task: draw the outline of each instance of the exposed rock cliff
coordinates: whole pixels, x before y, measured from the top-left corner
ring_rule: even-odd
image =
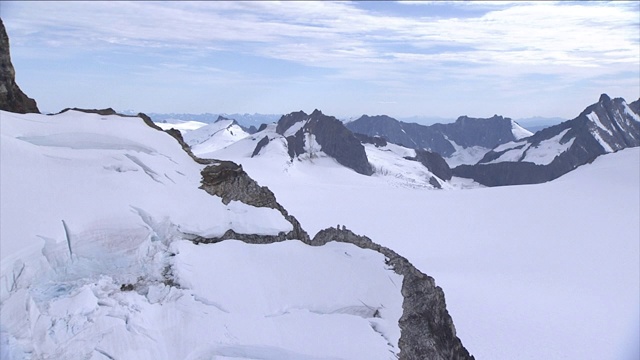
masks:
[[[233,200],[240,201],[249,205],[260,207],[266,207],[278,210],[293,226],[293,230],[286,234],[281,233],[276,237],[270,237],[262,239],[266,243],[281,241],[287,239],[298,239],[304,241],[308,240],[309,236],[302,228],[296,218],[288,214],[285,208],[277,202],[274,194],[266,186],[261,186],[246,173],[242,168],[242,166],[229,161],[218,161],[206,167],[202,171],[202,183],[201,188],[210,194],[218,196],[222,198],[223,203],[227,204]],[[196,240],[202,242],[213,242],[228,239],[246,240],[245,236],[234,233],[230,230],[219,239],[202,239]]]
[[[452,177],[452,171],[447,163],[439,154],[421,149],[416,149],[416,156],[408,159],[417,161],[424,165],[428,170],[441,179],[446,180],[450,180]]]
[[[0,19],[0,110],[3,110],[16,113],[40,113],[35,100],[25,95],[16,83],[15,78],[15,71],[11,61],[9,40],[2,19]]]
[[[411,148],[425,149],[439,154],[444,157],[452,155],[456,150],[456,146],[467,147],[479,146],[490,149],[500,144],[520,139],[516,134],[530,134],[510,119],[496,115],[490,118],[472,118],[465,116],[461,116],[454,123],[444,124],[436,124],[428,126],[412,123],[405,123],[385,115],[375,116],[364,115],[358,119],[345,125],[353,132],[372,136],[379,136],[384,138],[389,142]]]
[[[640,113],[634,109],[635,104],[628,105],[623,98],[610,99],[606,94],[602,94],[598,102],[588,107],[576,118],[542,130],[530,137],[498,146],[488,153],[476,165],[462,165],[453,169],[454,175],[473,179],[486,186],[496,186],[540,183],[552,180],[580,166],[591,162],[600,155],[617,151],[629,147],[640,146]]]
[[[363,146],[350,130],[346,128],[342,122],[331,116],[324,115],[321,111],[315,110],[312,114],[308,115],[302,111],[289,114],[284,116],[279,120],[276,128],[276,132],[281,135],[285,136],[287,131],[296,123],[303,122],[302,126],[293,134],[286,136],[289,154],[292,158],[306,152],[304,145],[312,139],[306,139],[307,136],[313,136],[323,152],[328,155],[334,158],[341,164],[361,174],[368,175],[373,174],[373,169],[369,163]]]
[[[343,227],[342,229],[330,228],[318,232],[311,241],[309,245],[320,246],[332,241],[343,242],[353,244],[361,248],[368,249],[382,253],[388,259],[387,264],[391,266],[395,272],[404,277],[401,291],[404,298],[403,307],[403,314],[400,320],[401,336],[399,342],[400,352],[399,359],[407,360],[422,359],[440,360],[459,359],[473,359],[456,335],[454,324],[446,308],[445,298],[442,289],[435,285],[434,279],[421,272],[406,259],[390,249],[377,244],[365,236],[359,236]]]

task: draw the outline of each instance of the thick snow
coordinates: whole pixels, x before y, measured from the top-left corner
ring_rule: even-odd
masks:
[[[573,145],[575,138],[572,138],[563,144],[559,142],[566,134],[569,130],[568,128],[557,135],[549,139],[541,141],[537,146],[529,146],[526,150],[525,156],[522,161],[532,162],[538,165],[549,165],[557,156],[566,151]]]
[[[638,357],[640,282],[639,218],[640,214],[640,149],[633,148],[603,156],[554,181],[542,184],[453,191],[432,191],[403,187],[391,187],[379,178],[359,175],[347,169],[327,166],[292,166],[287,172],[269,162],[238,159],[252,176],[273,190],[282,204],[295,216],[310,233],[335,224],[344,224],[405,256],[422,271],[432,276],[445,292],[448,308],[463,344],[479,359],[634,359]]]
[[[448,138],[446,139],[451,143],[455,150],[453,154],[448,157],[444,158],[448,164],[451,169],[459,165],[468,164],[470,165],[478,163],[490,149],[484,147],[478,146],[468,147],[466,148],[459,145],[454,141]]]
[[[102,262],[113,265],[113,259],[102,258],[102,252],[95,253],[94,263],[81,265],[78,261],[59,264],[47,274],[28,278],[30,286],[20,285],[2,305],[2,358],[29,358],[28,353],[62,359],[90,358],[139,359],[207,359],[225,357],[254,359],[395,359],[400,332],[397,324],[402,312],[401,277],[385,267],[382,254],[341,243],[330,243],[322,247],[311,247],[295,241],[264,245],[251,245],[231,240],[215,244],[197,245],[187,241],[174,239],[167,248],[149,252],[154,255],[146,258],[140,254],[130,254],[124,260],[152,265],[156,259],[175,254],[171,259],[178,286],[168,286],[158,279],[150,277],[126,279],[122,277],[122,266],[117,269],[95,268]],[[122,290],[123,284],[134,284],[132,290]],[[154,274],[148,268],[138,274]]]
[[[557,135],[549,139],[541,141],[536,147],[527,142],[512,142],[498,146],[493,150],[497,152],[507,150],[501,156],[487,163],[514,162],[522,161],[534,163],[538,165],[549,165],[557,156],[566,151],[571,147],[575,139],[573,138],[563,144],[559,142],[566,134],[570,129],[566,129]],[[517,146],[523,146],[518,149]]]
[[[352,172],[324,153],[312,134],[305,134],[305,153],[291,160],[288,153],[286,139],[275,132],[275,125],[270,125],[267,129],[247,137],[222,149],[207,152],[197,147],[193,147],[195,154],[204,158],[213,158],[221,160],[229,160],[241,163],[253,162],[269,164],[276,172],[313,175],[316,171],[331,173],[342,174],[344,169]],[[429,182],[433,174],[419,162],[403,158],[416,156],[415,150],[389,143],[384,147],[377,148],[372,144],[364,144],[368,159],[374,170],[373,177],[381,180],[390,186],[398,187],[413,187],[433,189],[434,187]],[[259,155],[251,158],[258,141],[266,136],[271,140],[260,152]],[[440,180],[443,189],[447,189],[453,186],[449,183]],[[357,176],[366,178],[366,176],[353,173]]]
[[[365,144],[365,150],[370,163],[373,167],[374,171],[373,177],[378,178],[393,187],[406,187],[432,189],[435,188],[428,181],[435,175],[419,162],[405,159],[405,157],[416,157],[415,150],[400,146],[389,142],[385,147],[377,147],[372,144]],[[452,187],[444,181],[439,181],[443,189]]]
[[[499,145],[492,150],[495,152],[501,152],[509,149],[513,149],[522,145],[524,145],[527,143],[524,141],[513,141],[503,144]]]
[[[598,128],[607,133],[611,136],[613,136],[613,134],[610,129],[607,128],[600,120],[598,116],[595,112],[590,112],[590,113],[586,115],[588,119],[592,121],[597,127]]]
[[[287,137],[295,135],[307,122],[305,121],[298,121],[291,126],[285,131],[284,136]]]
[[[183,134],[184,134],[190,131],[195,130],[207,125],[207,123],[196,121],[188,121],[173,119],[169,119],[163,122],[156,122],[155,124],[159,127],[164,130],[168,130],[172,128],[178,130]]]
[[[59,359],[197,359],[208,358],[315,359],[343,358],[394,359],[398,351],[398,320],[402,312],[401,277],[386,267],[383,255],[348,244],[331,243],[321,247],[310,247],[296,241],[266,245],[250,245],[231,240],[219,243],[195,245],[185,239],[193,235],[218,236],[230,228],[239,233],[272,235],[292,228],[279,212],[266,208],[257,208],[233,201],[229,205],[199,189],[202,165],[195,163],[171,136],[147,127],[140,119],[69,112],[53,116],[0,112],[1,180],[0,359],[54,358]]]
[[[511,119],[511,123],[512,129],[511,130],[513,135],[516,140],[520,140],[529,136],[533,135],[533,133],[519,125],[518,123],[512,120]]]
[[[614,151],[610,144],[605,141],[600,134],[597,129],[594,129],[590,132],[593,136],[598,142],[602,146],[606,153],[610,153],[614,152]]]
[[[237,141],[249,136],[234,120],[221,120],[216,122],[185,133],[184,138],[185,142],[190,146],[195,153],[211,152],[223,148],[236,142]]]
[[[625,103],[624,106],[624,111],[627,115],[631,116],[633,120],[637,121],[635,122],[640,122],[640,116],[632,111],[628,105],[628,104]]]
[[[519,148],[517,147],[512,148],[506,151],[497,158],[487,163],[489,164],[493,163],[506,162],[517,162],[521,160],[525,151],[527,151],[531,144],[524,142],[520,144],[515,143],[523,146]]]
[[[160,217],[170,217],[181,226],[184,232],[210,237],[219,236],[229,229],[244,233],[276,234],[280,231],[288,231],[292,226],[275,210],[253,208],[240,203],[232,203],[228,206],[199,189],[202,165],[196,164],[169,135],[158,131],[151,131],[140,119],[79,113],[71,111],[56,116],[34,115],[20,115],[2,112],[1,193],[2,203],[2,259],[31,244],[38,246],[44,238],[63,240],[61,220],[66,220],[71,228],[80,227],[93,222],[144,225],[136,208]],[[248,214],[255,215],[255,229],[247,229],[246,223],[237,219]]]

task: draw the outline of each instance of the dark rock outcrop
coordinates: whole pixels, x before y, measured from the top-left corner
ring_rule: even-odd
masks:
[[[383,254],[387,259],[387,264],[391,266],[396,273],[403,276],[403,281],[401,292],[404,298],[403,305],[403,313],[399,322],[401,333],[399,344],[400,351],[399,358],[403,360],[426,359],[434,360],[467,359],[474,359],[464,347],[461,341],[456,335],[456,331],[452,320],[447,310],[444,294],[441,288],[436,286],[433,278],[421,272],[406,259],[390,249],[377,244],[365,236],[359,236],[346,229],[328,228],[317,233],[309,245],[320,246],[332,241],[349,243],[364,249],[369,249]]]
[[[295,134],[286,137],[288,146],[289,155],[293,158],[303,153],[307,135],[309,136],[313,135],[324,153],[334,158],[341,164],[361,174],[368,175],[373,174],[373,170],[368,161],[364,147],[351,131],[345,127],[343,123],[334,117],[322,114],[319,110],[315,110],[312,114],[308,115],[302,111],[284,115],[278,122],[276,128],[277,133],[283,135],[290,127],[299,122],[304,122],[304,124]]]
[[[637,100],[632,102],[628,104],[629,108],[636,114],[640,114],[640,99]]]
[[[640,113],[621,98],[611,99],[604,93],[597,103],[589,106],[576,118],[542,130],[532,136],[517,142],[510,146],[492,150],[476,165],[461,165],[453,169],[453,175],[461,177],[470,178],[486,186],[495,186],[542,183],[555,179],[580,166],[591,162],[600,155],[631,147],[640,146]],[[559,147],[571,142],[570,146],[547,164],[536,164],[534,159],[528,157],[529,152],[535,151],[543,142]],[[499,161],[506,152],[521,151],[520,157],[514,161]]]
[[[447,163],[439,154],[421,149],[416,149],[416,157],[407,157],[408,160],[412,160],[420,162],[423,165],[431,172],[439,178],[445,180],[450,180],[452,177],[452,171]]]
[[[257,144],[251,156],[252,157],[253,157],[259,154],[260,150],[267,145],[270,141],[268,137],[269,136],[264,136]]]
[[[308,116],[305,112],[301,111],[294,112],[282,116],[277,123],[276,132],[281,135],[284,135],[285,131],[298,122],[307,120]]]
[[[24,94],[15,81],[15,70],[11,61],[9,39],[5,27],[0,17],[0,110],[3,110],[15,113],[40,113],[35,100]]]
[[[461,116],[454,123],[446,124],[436,124],[428,126],[412,123],[405,123],[384,115],[378,116],[370,116],[365,115],[345,126],[355,133],[383,137],[389,142],[410,148],[425,149],[439,154],[444,157],[448,157],[455,152],[455,148],[451,141],[462,147],[480,146],[487,148],[493,148],[497,145],[517,140],[512,132],[513,124],[511,119],[496,115],[490,118],[472,118],[465,116]]]
[[[297,219],[288,213],[284,207],[277,202],[274,194],[267,187],[261,186],[246,173],[242,168],[242,166],[229,161],[216,161],[202,169],[202,183],[200,187],[208,193],[222,198],[223,203],[228,204],[231,200],[239,201],[252,206],[259,207],[265,207],[278,210],[293,226],[293,230],[286,234],[281,234],[280,240],[274,240],[269,242],[279,241],[287,239],[298,239],[304,241],[309,239],[308,235],[302,228]],[[225,239],[241,239],[233,232],[224,235],[231,237],[222,237],[215,240],[219,241]],[[206,242],[204,239],[199,242]]]

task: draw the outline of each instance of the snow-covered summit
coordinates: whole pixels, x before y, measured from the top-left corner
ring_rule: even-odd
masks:
[[[200,127],[196,130],[185,132],[183,136],[185,141],[192,149],[196,153],[209,152],[223,148],[235,142],[248,136],[249,134],[243,130],[239,124],[235,120],[229,119],[221,119],[213,123]]]

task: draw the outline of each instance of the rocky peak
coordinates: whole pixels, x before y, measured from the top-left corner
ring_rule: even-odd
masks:
[[[605,105],[609,103],[611,100],[611,99],[607,94],[603,93],[602,95],[601,93],[598,103],[605,104]]]
[[[4,24],[0,18],[0,110],[3,110],[16,113],[40,113],[35,100],[30,98],[24,94],[15,81],[15,70],[11,61],[9,40]]]
[[[640,146],[640,114],[620,98],[611,99],[608,95],[602,93],[598,102],[589,106],[576,118],[544,129],[531,136],[516,142],[509,146],[502,146],[489,152],[475,165],[461,165],[452,170],[454,175],[473,179],[486,186],[495,186],[540,183],[555,179],[573,170],[577,167],[591,162],[598,156],[630,147]],[[539,145],[544,142],[549,147],[562,150],[555,156],[547,161],[540,161]]]
[[[302,111],[294,112],[289,114],[283,115],[278,122],[276,128],[276,132],[283,136],[287,129],[288,129],[293,125],[298,122],[303,121],[308,119],[309,115]]]
[[[292,159],[306,152],[305,147],[313,139],[319,144],[323,153],[334,158],[341,164],[361,174],[368,175],[373,174],[373,170],[368,161],[364,147],[349,129],[339,120],[332,116],[325,115],[320,110],[316,109],[309,115],[301,111],[283,115],[276,125],[276,132],[283,136],[287,130],[297,123],[304,122],[295,134],[286,137],[288,152]],[[255,154],[259,152],[256,146]]]
[[[231,120],[235,122],[235,120],[233,119],[228,118],[221,115],[218,115],[217,119],[213,122],[215,123],[220,121]]]
[[[364,147],[348,128],[340,121],[334,117],[325,115],[319,110],[315,110],[311,115],[309,121],[298,131],[314,135],[317,142],[321,147],[321,151],[334,158],[341,164],[352,169],[361,174],[365,175],[369,175],[373,174],[373,170],[368,161]]]

